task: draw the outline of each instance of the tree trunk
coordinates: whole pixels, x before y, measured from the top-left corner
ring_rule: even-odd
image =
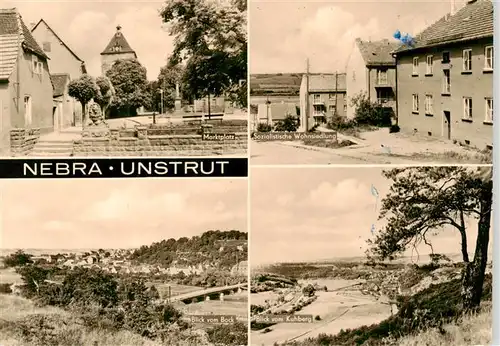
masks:
[[[461,249],[463,260],[464,263],[468,263],[470,261],[468,253],[467,238],[466,229],[463,211],[460,211],[460,219],[461,225],[460,223],[461,228],[459,230],[461,237]]]
[[[82,129],[85,129],[86,127],[86,103],[81,102],[82,108]]]
[[[480,217],[478,223],[478,232],[474,257],[473,262],[466,263],[462,280],[462,292],[463,306],[464,310],[469,311],[477,310],[480,306],[483,290],[484,279],[488,256],[488,250],[490,231],[492,196],[492,184],[490,182],[483,185],[480,198]]]

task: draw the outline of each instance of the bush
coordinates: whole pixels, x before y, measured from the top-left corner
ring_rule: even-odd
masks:
[[[327,124],[327,127],[334,130],[345,130],[353,128],[357,125],[357,121],[343,117],[335,113],[329,120]]]
[[[12,293],[11,284],[7,283],[1,283],[0,286],[0,293],[3,294],[8,294]]]
[[[257,126],[257,132],[271,132],[272,130],[272,126],[266,123],[259,123]]]
[[[352,98],[351,103],[355,110],[355,119],[357,124],[362,125],[368,125],[380,127],[386,127],[392,125],[392,120],[395,116],[393,109],[380,106],[379,104],[371,102],[366,94],[367,93],[360,93]]]
[[[274,130],[278,132],[296,132],[299,126],[298,118],[288,115],[282,120],[277,122],[275,126]]]
[[[221,344],[227,346],[233,346],[246,345],[248,342],[248,334],[247,325],[241,322],[237,322],[231,325],[218,325],[211,328],[207,330],[208,337],[209,341],[215,344]]]
[[[389,129],[390,134],[391,133],[395,133],[400,132],[400,127],[397,125],[391,125]]]

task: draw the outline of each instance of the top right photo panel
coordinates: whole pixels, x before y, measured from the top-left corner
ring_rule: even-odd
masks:
[[[493,136],[493,72],[494,68],[493,29],[493,4],[491,0],[405,1],[284,2],[251,0],[249,4],[250,40],[249,46],[251,141],[250,149],[251,165],[262,165],[443,164],[492,164]]]

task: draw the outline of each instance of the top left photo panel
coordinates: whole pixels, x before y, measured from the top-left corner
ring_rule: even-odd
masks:
[[[156,0],[144,2],[106,1],[7,1],[0,4],[0,157],[66,158],[77,157],[247,157],[248,141],[247,78],[247,14],[246,1],[238,0],[217,1],[205,0]]]

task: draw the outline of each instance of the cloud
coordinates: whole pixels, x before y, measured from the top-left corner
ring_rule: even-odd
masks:
[[[284,193],[286,194],[282,194],[277,197],[277,202],[279,206],[285,207],[289,205],[293,202],[294,202],[295,197],[293,193]]]
[[[333,212],[345,213],[354,210],[361,211],[373,202],[370,197],[369,188],[366,184],[354,179],[346,179],[334,184],[327,182],[322,182],[314,189],[310,193],[306,202],[317,208],[324,208],[329,209]]]
[[[89,207],[85,213],[87,218],[91,220],[110,220],[123,218],[131,214],[144,216],[160,212],[163,214],[174,214],[183,212],[186,205],[186,196],[179,193],[165,193],[154,196],[148,196],[138,189],[125,189],[123,190],[114,190],[106,199],[97,202]]]
[[[69,231],[73,229],[74,229],[74,224],[70,222],[60,221],[56,220],[52,220],[47,222],[42,225],[41,229],[45,231]]]

